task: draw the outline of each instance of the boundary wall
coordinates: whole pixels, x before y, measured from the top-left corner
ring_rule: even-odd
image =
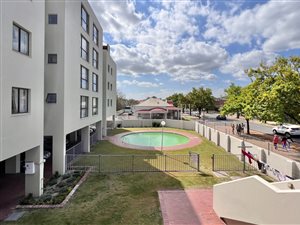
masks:
[[[180,129],[193,130],[214,143],[218,146],[222,147],[224,150],[233,154],[241,154],[241,147],[243,140],[237,138],[224,133],[200,123],[196,121],[173,120],[167,119],[163,121],[167,122],[166,123],[165,127],[177,128]],[[268,164],[270,167],[275,169],[284,175],[287,175],[296,179],[300,179],[300,163],[263,148],[257,146],[246,141],[244,143],[248,152],[249,151],[254,155],[261,161]],[[152,127],[152,123],[157,122],[159,123],[163,120],[153,119],[145,119],[141,120],[123,120],[117,121],[117,124],[121,124],[122,127]],[[267,169],[266,173],[273,178],[278,179],[277,175]]]

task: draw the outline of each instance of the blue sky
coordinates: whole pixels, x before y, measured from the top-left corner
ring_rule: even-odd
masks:
[[[243,86],[250,82],[243,70],[258,66],[260,62],[271,64],[277,56],[300,55],[300,30],[298,24],[300,20],[300,1],[295,0],[283,1],[278,0],[268,1],[249,0],[245,1],[227,1],[223,0],[211,1],[189,1],[185,0],[169,1],[89,1],[104,30],[104,42],[111,45],[111,54],[117,64],[117,88],[128,98],[143,99],[149,96],[155,96],[164,98],[176,92],[186,94],[194,87],[207,87],[212,89],[214,96],[218,97],[224,95],[224,89],[228,87],[231,82]]]

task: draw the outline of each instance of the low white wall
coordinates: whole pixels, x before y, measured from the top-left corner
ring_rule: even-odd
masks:
[[[220,137],[220,146],[225,149],[225,151],[229,152],[228,151],[230,150],[229,141],[229,136],[224,133],[220,132],[219,131]]]
[[[215,144],[219,146],[220,145],[219,136],[219,131],[218,131],[214,129],[212,129],[211,132],[211,141],[215,143]]]
[[[300,200],[300,189],[293,190],[281,189],[281,185],[275,183],[275,185],[269,183],[258,176],[254,176],[219,184],[213,186],[213,208],[219,217],[231,219],[256,224],[299,224],[300,219],[300,215],[297,211]],[[299,181],[295,182],[295,186],[299,187]]]

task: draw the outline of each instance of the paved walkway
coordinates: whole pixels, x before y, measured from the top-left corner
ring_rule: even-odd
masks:
[[[225,225],[225,223],[217,216],[212,207],[212,197],[213,193],[212,189],[190,189],[186,190],[174,190],[158,191],[160,204],[161,209],[163,218],[164,225]]]

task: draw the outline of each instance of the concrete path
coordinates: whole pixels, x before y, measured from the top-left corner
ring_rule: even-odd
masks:
[[[187,190],[174,190],[158,191],[160,203],[163,219],[164,225],[226,225],[215,213],[212,207],[212,189],[189,189]]]

